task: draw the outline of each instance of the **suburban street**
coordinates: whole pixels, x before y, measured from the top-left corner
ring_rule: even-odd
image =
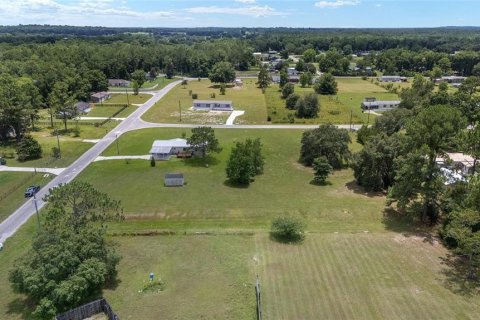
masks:
[[[100,140],[81,156],[71,165],[62,172],[46,185],[41,188],[36,197],[37,206],[39,210],[46,204],[42,199],[48,193],[49,189],[60,184],[69,183],[105,150],[116,139],[125,132],[138,129],[139,120],[142,115],[175,86],[181,82],[179,80],[171,83],[164,88],[154,93],[153,97],[140,107]],[[16,232],[35,212],[34,199],[30,199],[21,206],[0,224],[0,243],[2,243]]]
[[[120,122],[113,130],[108,133],[68,167],[54,172],[59,174],[46,185],[41,188],[36,197],[37,206],[39,211],[46,203],[41,199],[48,193],[49,189],[60,184],[68,183],[76,177],[91,163],[100,156],[105,149],[120,136],[125,133],[130,131],[149,128],[190,128],[201,126],[201,124],[186,124],[153,123],[142,120],[141,116],[180,82],[180,80],[171,83],[157,92],[145,92],[154,95],[148,101],[141,106],[129,116]],[[16,232],[30,217],[36,213],[34,199],[30,199],[21,206],[0,224],[0,243],[2,243]],[[220,129],[309,129],[317,128],[319,125],[246,125],[223,124],[219,125],[209,125],[213,128]],[[345,124],[336,126],[340,128],[358,130],[362,125],[351,125]],[[54,173],[51,169],[44,171]],[[27,169],[21,169],[27,171]]]

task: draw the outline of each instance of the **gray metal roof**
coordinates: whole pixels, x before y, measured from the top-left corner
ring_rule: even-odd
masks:
[[[183,179],[184,177],[183,173],[169,173],[165,174],[165,179]]]
[[[225,104],[232,104],[232,101],[210,100],[195,100],[193,101],[194,105],[196,103],[208,103]]]
[[[387,105],[396,105],[400,104],[401,101],[365,101],[361,103],[363,104],[362,105],[369,107],[370,106]]]
[[[186,139],[176,138],[175,139],[165,140],[155,140],[152,145],[152,147],[149,153],[166,154],[170,153],[170,150],[175,147],[180,148],[186,148],[190,147]]]

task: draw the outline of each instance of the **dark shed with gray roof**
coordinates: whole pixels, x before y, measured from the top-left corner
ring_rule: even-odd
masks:
[[[169,174],[165,174],[165,176],[164,183],[166,187],[181,186],[185,185],[184,184],[184,175],[181,173],[167,173]]]

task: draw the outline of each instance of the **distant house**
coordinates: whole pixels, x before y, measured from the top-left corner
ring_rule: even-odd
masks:
[[[131,82],[127,80],[121,79],[108,79],[108,86],[117,87],[127,87],[129,86]]]
[[[436,159],[436,163],[438,167],[456,171],[457,172],[464,175],[473,174],[473,168],[476,160],[472,157],[463,153],[447,153],[447,157],[440,157]]]
[[[453,85],[460,85],[466,78],[467,77],[457,76],[445,76],[437,79],[435,79],[435,83],[447,82]]]
[[[401,101],[397,100],[389,101],[376,100],[376,98],[372,97],[367,97],[361,104],[362,111],[363,110],[388,110],[396,108],[399,106]]]
[[[98,93],[91,94],[90,98],[93,103],[100,103],[111,98],[111,93],[107,92],[96,92]]]
[[[165,186],[168,187],[173,187],[182,186],[185,184],[184,175],[181,173],[167,173],[169,174],[165,174],[164,183]]]
[[[89,103],[81,101],[76,103],[74,105],[78,114],[85,114],[89,112],[91,108]]]
[[[196,110],[205,110],[224,111],[233,111],[233,105],[232,101],[226,101],[206,100],[194,100],[193,103],[193,109]]]
[[[253,55],[254,58],[260,60],[262,57],[262,53],[260,52],[254,52]]]
[[[190,152],[189,150],[190,146],[186,139],[176,138],[177,139],[163,140],[155,140],[152,145],[150,152],[149,152],[152,156],[154,160],[169,160],[172,156],[176,156]]]
[[[381,76],[379,79],[380,82],[400,82],[402,81],[402,77],[398,76]]]
[[[292,75],[298,75],[298,71],[294,68],[289,68],[288,67],[287,72],[289,76]]]
[[[243,86],[243,81],[241,79],[237,78],[234,82],[236,86]]]
[[[300,80],[300,76],[296,75],[289,75],[288,78],[289,82],[294,83],[298,83]],[[272,74],[271,77],[272,82],[276,83],[280,83],[280,75]]]

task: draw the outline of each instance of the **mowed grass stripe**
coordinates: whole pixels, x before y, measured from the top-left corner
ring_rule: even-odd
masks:
[[[368,299],[364,303],[370,312],[368,319],[384,319],[384,313],[397,315],[389,304],[385,309],[385,305],[380,303],[384,297],[376,289],[372,290],[372,285],[377,281],[381,271],[378,264],[377,265],[371,256],[370,257],[371,250],[367,250],[367,246],[362,244],[359,239],[355,239],[354,243],[352,243],[352,249],[355,248],[354,253],[352,256],[356,262],[355,266],[358,266],[359,275],[358,279],[361,283],[361,290],[359,293],[359,298],[360,304],[364,299]]]
[[[322,268],[325,266],[326,274],[325,272],[326,279],[329,283],[329,291],[334,295],[335,299],[334,307],[336,316],[330,319],[353,319],[353,314],[349,308],[349,304],[346,298],[347,294],[344,285],[342,277],[340,276],[342,267],[341,264],[337,264],[335,254],[332,249],[332,244],[324,241],[312,241],[315,248],[316,256],[321,257],[323,261],[328,262],[320,265],[319,267]],[[336,239],[332,241],[335,243]]]
[[[327,319],[336,318],[340,319],[340,314],[336,308],[336,304],[338,304],[338,300],[334,295],[330,293],[333,287],[331,280],[327,271],[327,261],[322,254],[325,250],[320,250],[315,246],[316,242],[315,240],[311,240],[310,250],[305,250],[307,258],[306,260],[306,264],[311,264],[313,268],[312,276],[319,279],[319,281],[323,284],[320,291],[316,293],[319,299],[323,302],[322,305],[323,309],[317,310],[317,315],[323,315],[317,318]]]

